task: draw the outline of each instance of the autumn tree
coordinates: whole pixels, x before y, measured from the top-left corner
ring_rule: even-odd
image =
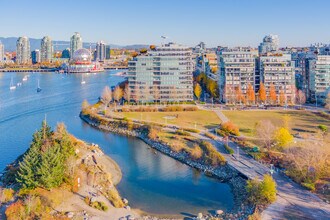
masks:
[[[286,98],[283,90],[281,90],[279,96],[279,104],[282,106],[284,106],[286,102]]]
[[[201,87],[205,89],[206,87],[207,79],[207,75],[203,72],[201,73],[196,77],[196,81],[199,85],[200,84]]]
[[[101,100],[107,107],[108,105],[112,99],[112,92],[110,88],[108,87],[110,86],[105,86],[105,88],[104,88],[101,96]]]
[[[248,180],[247,183],[246,187],[248,194],[248,199],[252,204],[259,205],[266,205],[271,203],[275,201],[276,199],[276,191],[277,193],[276,187],[276,183],[270,175],[266,174],[263,179],[262,181],[257,180],[257,179]]]
[[[218,92],[218,86],[217,82],[211,79],[207,79],[206,88],[208,92],[211,96],[212,97],[217,98],[219,93]]]
[[[235,99],[236,103],[240,103],[240,105],[243,101],[244,103],[244,97],[240,86],[237,86],[235,89]]]
[[[196,83],[194,87],[194,93],[198,100],[199,102],[200,98],[202,92],[202,89],[199,83]]]
[[[270,103],[272,104],[276,104],[277,98],[276,90],[274,84],[271,84],[270,86],[269,95]]]
[[[131,100],[131,90],[128,84],[125,85],[124,94],[124,98],[129,104]]]
[[[82,109],[83,111],[89,108],[90,105],[86,99],[84,99],[82,103]]]
[[[147,102],[150,100],[150,89],[148,85],[145,85],[143,88],[143,99],[146,103]]]
[[[253,104],[255,101],[255,94],[253,86],[250,84],[248,84],[247,93],[247,100],[249,104]]]
[[[329,92],[325,100],[325,108],[329,110],[330,110],[330,92]]]
[[[140,102],[141,96],[141,91],[139,86],[137,84],[134,89],[134,101],[138,104]]]
[[[152,88],[153,92],[153,97],[155,102],[158,103],[156,102],[160,101],[160,94],[159,87],[157,86],[155,86]]]
[[[113,97],[116,102],[119,102],[123,96],[123,92],[121,88],[119,87],[121,86],[116,86],[113,92]]]
[[[265,102],[267,99],[266,93],[266,89],[263,83],[261,81],[258,93],[259,99],[260,102],[265,103]]]
[[[271,121],[267,120],[263,120],[256,123],[255,132],[255,136],[260,139],[263,143],[265,148],[269,150],[270,149],[272,144],[274,141],[274,136],[276,129],[276,128]]]
[[[285,147],[292,143],[294,138],[293,137],[290,133],[288,129],[283,127],[280,127],[275,133],[275,134],[274,138],[276,142],[279,147]]]

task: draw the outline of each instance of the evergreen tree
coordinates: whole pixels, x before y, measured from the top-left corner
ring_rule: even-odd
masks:
[[[64,123],[59,123],[57,126],[56,131],[54,134],[54,138],[56,142],[60,144],[61,148],[61,151],[59,151],[63,154],[64,158],[65,159],[66,159],[70,156],[74,155],[75,154],[75,150],[69,134],[67,131],[65,126]]]
[[[38,173],[40,179],[39,180],[40,186],[41,186],[47,189],[51,189],[51,188],[59,186],[63,181],[64,175],[64,159],[62,154],[61,153],[61,148],[59,144],[55,142],[53,146],[48,148],[46,152],[41,156],[41,162],[37,169],[37,173]]]
[[[30,148],[25,154],[22,162],[19,162],[19,169],[17,173],[16,180],[19,183],[25,188],[33,189],[34,188],[38,185],[38,180],[36,170],[35,170],[37,166],[40,161],[40,154],[39,147],[38,145],[34,145],[32,144]]]

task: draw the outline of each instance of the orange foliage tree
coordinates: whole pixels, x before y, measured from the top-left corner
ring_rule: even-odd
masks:
[[[267,98],[266,95],[266,90],[264,85],[261,81],[260,86],[258,93],[259,97],[259,101],[263,103],[265,102]]]
[[[255,93],[252,85],[250,84],[248,84],[247,93],[247,100],[249,104],[253,104],[255,101]]]
[[[285,91],[281,90],[279,96],[279,103],[282,107],[284,105],[286,100],[284,99],[286,99],[285,96],[284,92]]]
[[[271,103],[274,104],[275,104],[277,100],[277,96],[274,84],[272,84],[270,85],[269,98]]]
[[[243,97],[242,91],[240,86],[237,86],[235,89],[235,99],[236,103],[240,103],[241,104],[243,102],[245,102],[244,95]]]

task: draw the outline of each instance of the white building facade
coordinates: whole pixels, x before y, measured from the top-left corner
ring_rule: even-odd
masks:
[[[19,37],[16,44],[16,63],[21,64],[26,64],[31,62],[30,45],[30,43],[28,37],[24,37],[26,36],[22,37]]]
[[[70,57],[72,58],[75,51],[79,49],[83,48],[83,44],[81,35],[79,34],[81,33],[75,32],[73,36],[71,37],[70,42]]]
[[[41,48],[40,52],[41,62],[51,62],[53,58],[53,46],[51,38],[47,36],[45,36],[41,41]]]

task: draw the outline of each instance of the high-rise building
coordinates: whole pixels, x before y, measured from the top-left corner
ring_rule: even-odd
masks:
[[[111,49],[109,45],[107,45],[106,48],[106,52],[105,59],[107,60],[111,59],[110,58]]]
[[[270,34],[271,35],[268,35],[263,38],[263,42],[260,44],[259,49],[259,54],[264,54],[268,52],[271,52],[278,51],[279,47],[279,39],[278,35],[274,35]]]
[[[71,37],[70,42],[70,57],[72,58],[75,51],[79,49],[83,48],[82,38],[81,37],[80,33],[76,32],[75,32],[73,36]]]
[[[263,82],[265,86],[267,95],[269,100],[271,100],[270,94],[271,86],[275,91],[277,100],[276,103],[280,103],[282,96],[285,100],[285,104],[294,103],[295,101],[295,67],[294,62],[291,58],[291,54],[281,54],[275,53],[277,54],[269,54],[260,56],[259,61],[259,65],[260,72],[261,82]]]
[[[218,81],[220,96],[220,101],[228,103],[242,103],[247,91],[249,84],[255,90],[257,85],[255,84],[260,80],[257,77],[255,69],[255,64],[257,55],[257,51],[250,48],[231,48],[233,49],[226,48],[228,49],[221,50],[218,54],[218,59],[220,71],[219,82]]]
[[[37,49],[31,52],[32,63],[34,64],[42,62],[41,61],[41,53],[39,49]]]
[[[0,40],[0,62],[4,61],[5,57],[4,52],[4,46]]]
[[[189,101],[193,101],[193,77],[192,50],[186,47],[173,43],[168,43],[158,47],[154,47],[149,51],[141,51],[140,55],[135,56],[132,60],[128,62],[128,84],[131,91],[131,100],[138,102],[142,101],[144,102],[148,102]]]
[[[41,49],[40,53],[41,57],[41,62],[51,62],[53,58],[53,47],[51,38],[49,36],[45,36],[41,41]]]
[[[30,43],[28,37],[24,36],[25,37],[19,37],[16,44],[16,62],[19,64],[23,64],[30,63]]]
[[[330,55],[315,55],[314,59],[307,60],[308,64],[308,68],[309,80],[310,100],[315,102],[318,103],[323,104],[327,95],[330,91]]]
[[[96,55],[95,60],[100,61],[104,61],[106,58],[106,45],[104,41],[99,41],[101,42],[97,42],[96,47]]]

